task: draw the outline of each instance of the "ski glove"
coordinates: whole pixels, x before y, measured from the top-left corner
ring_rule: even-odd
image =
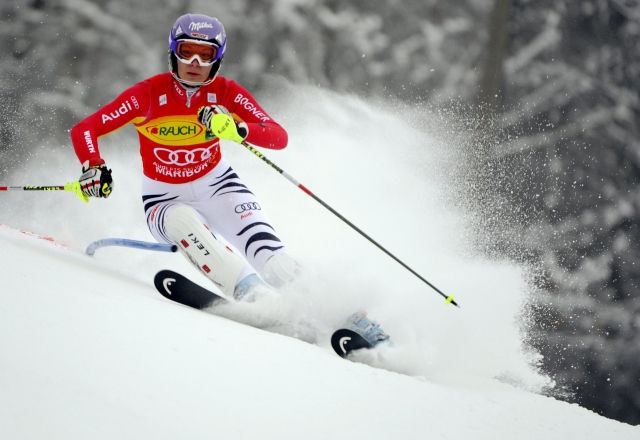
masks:
[[[200,123],[204,125],[211,134],[221,139],[230,140],[241,144],[248,135],[248,127],[246,123],[241,121],[236,122],[229,112],[224,106],[218,105],[204,106],[198,110],[198,119]]]
[[[98,165],[90,166],[89,161],[85,161],[82,166],[82,174],[79,179],[80,186],[83,193],[84,194],[89,197],[99,197],[106,198],[111,194],[113,186],[113,182],[111,174],[111,169],[108,169],[104,163]]]

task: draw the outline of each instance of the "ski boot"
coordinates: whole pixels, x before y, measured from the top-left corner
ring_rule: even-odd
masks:
[[[384,332],[379,324],[369,319],[364,312],[357,312],[350,316],[347,320],[344,327],[335,331],[331,338],[331,343],[332,347],[337,354],[345,359],[353,350],[365,349],[370,349],[385,341],[389,341],[389,336]]]

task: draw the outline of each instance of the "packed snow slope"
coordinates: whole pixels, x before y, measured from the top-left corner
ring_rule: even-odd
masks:
[[[467,216],[461,206],[452,207],[455,167],[466,166],[456,158],[456,144],[419,128],[425,115],[415,109],[384,107],[314,89],[275,83],[273,96],[264,98],[267,107],[290,130],[290,148],[265,154],[438,286],[455,295],[462,308],[447,306],[435,293],[242,148],[225,144],[224,153],[259,198],[280,234],[305,269],[301,279],[274,298],[223,312],[228,316],[270,317],[279,323],[269,332],[172,303],[156,293],[151,280],[159,268],[175,268],[203,284],[207,283],[180,255],[116,248],[99,250],[93,258],[82,253],[90,241],[112,235],[149,240],[139,200],[139,165],[132,130],[109,137],[101,143],[103,155],[114,171],[115,193],[107,200],[92,200],[87,206],[66,193],[6,193],[0,200],[0,259],[3,281],[0,291],[0,437],[10,439],[216,438],[341,439],[495,439],[638,438],[639,428],[608,420],[580,407],[543,396],[554,384],[537,370],[538,355],[527,347],[525,306],[529,293],[522,268],[474,255],[467,244]],[[359,363],[339,359],[328,346],[329,332],[350,313],[365,308],[392,336],[394,345],[362,355]],[[7,184],[47,184],[75,179],[79,169],[69,145],[60,148],[42,147],[32,152]],[[56,237],[53,242],[18,230]],[[287,336],[295,333],[314,344]]]
[[[524,391],[498,381],[443,382],[430,377],[413,377],[339,359],[326,346],[320,347],[177,305],[165,300],[150,285],[98,260],[6,228],[0,228],[0,241],[3,251],[0,263],[5,270],[0,306],[0,430],[6,439],[200,439],[217,438],[240,439],[392,439],[565,439],[569,436],[598,439],[634,439],[639,429],[603,418],[580,407]],[[119,260],[126,266],[126,254],[121,253]]]

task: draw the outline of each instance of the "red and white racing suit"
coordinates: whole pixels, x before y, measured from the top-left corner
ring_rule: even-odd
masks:
[[[283,149],[287,144],[288,137],[285,130],[265,112],[250,93],[236,82],[218,75],[211,84],[194,89],[186,89],[167,72],[142,81],[127,89],[114,100],[78,123],[71,130],[72,143],[80,162],[89,161],[90,165],[103,164],[97,139],[132,122],[138,133],[143,169],[142,199],[149,229],[156,240],[170,242],[164,231],[164,212],[175,203],[187,204],[196,210],[205,224],[215,235],[219,234],[242,254],[253,268],[260,272],[268,258],[284,249],[284,245],[279,239],[256,198],[221,155],[219,139],[208,136],[207,129],[197,121],[197,111],[202,106],[217,104],[226,107],[236,120],[245,122],[249,129],[246,141],[256,146],[273,149]]]

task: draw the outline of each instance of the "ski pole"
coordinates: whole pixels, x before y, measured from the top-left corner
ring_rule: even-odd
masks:
[[[106,238],[104,239],[96,240],[86,247],[85,253],[90,256],[94,255],[97,249],[110,246],[117,246],[148,250],[166,252],[177,252],[178,248],[176,244],[171,244],[152,242],[122,238]]]
[[[273,162],[263,154],[245,141],[242,141],[242,145],[248,150],[271,167],[304,192],[316,201],[374,245],[426,284],[443,297],[448,305],[450,303],[458,307],[459,306],[454,299],[453,295],[447,295],[409,266],[368,235],[354,224],[347,219],[319,197]]]
[[[70,182],[64,185],[58,185],[40,186],[36,185],[18,186],[0,186],[0,191],[65,191],[73,193],[81,200],[86,203],[88,202],[88,197],[82,192],[79,181],[73,181],[75,182]]]

